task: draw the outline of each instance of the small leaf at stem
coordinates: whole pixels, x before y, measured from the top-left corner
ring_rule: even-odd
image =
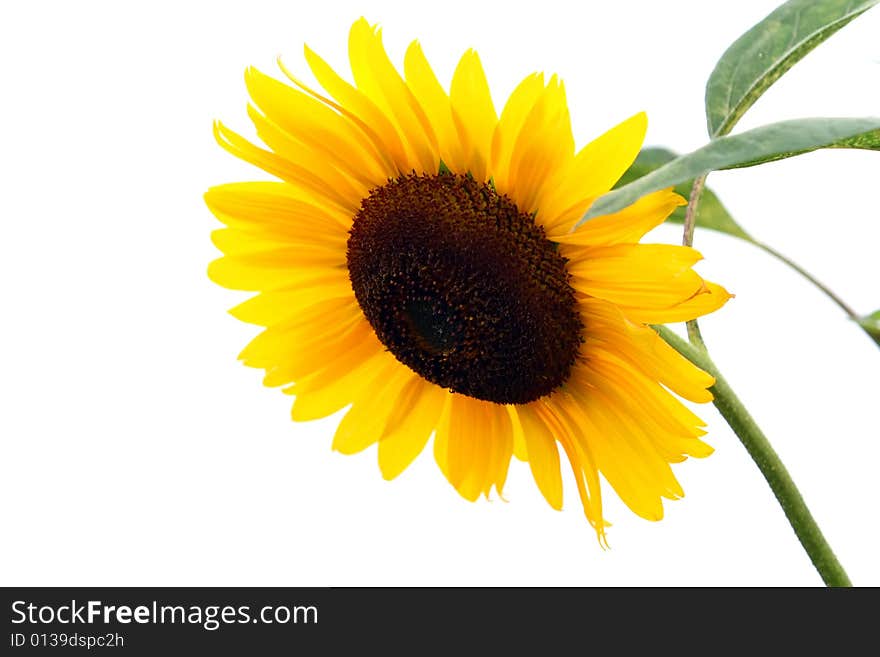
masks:
[[[772,84],[813,49],[854,19],[879,2],[880,0],[788,0],[735,41],[720,58],[707,82],[705,99],[708,131],[711,137],[728,134],[737,121]]]
[[[877,338],[880,337],[880,310],[870,314],[860,317],[855,321],[868,333],[873,337]]]
[[[697,211],[696,227],[710,229],[749,241],[753,240],[744,229],[737,224],[715,193],[710,188],[704,187]],[[633,164],[623,175],[615,187],[620,187],[636,180],[678,157],[673,151],[658,147],[650,147],[642,150]],[[675,185],[674,190],[686,199],[690,193],[693,183],[692,179]],[[677,208],[666,220],[672,223],[683,223],[686,209],[682,206]]]
[[[821,148],[836,147],[872,138],[866,134],[880,132],[880,118],[810,118],[784,121],[762,126],[742,133],[716,138],[697,150],[672,160],[648,174],[599,198],[578,223],[576,227],[590,218],[616,212],[628,206],[646,194],[683,183],[714,170],[751,166],[797,155]]]

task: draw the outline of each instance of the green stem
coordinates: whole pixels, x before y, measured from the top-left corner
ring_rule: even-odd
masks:
[[[720,372],[704,348],[689,344],[665,326],[654,326],[662,338],[686,358],[715,377],[715,383],[711,390],[714,396],[713,403],[743,444],[765,478],[801,544],[826,585],[830,587],[845,587],[852,586],[851,582],[822,533],[786,468],[764,434]]]
[[[683,240],[682,241],[683,245],[690,247],[693,243],[694,232],[696,224],[696,215],[697,207],[705,184],[706,174],[698,177],[694,180],[689,199],[685,212]]]
[[[748,238],[750,243],[776,258],[794,270],[815,286],[834,302],[851,320],[858,322],[860,319],[860,315],[829,288],[796,263],[768,245],[752,238]],[[860,325],[867,335],[880,347],[880,334],[873,333],[865,327]]]
[[[691,247],[693,243],[694,233],[696,225],[697,207],[702,194],[707,176],[705,174],[698,177],[694,180],[685,213],[683,237],[682,242],[683,246]],[[694,319],[686,322],[686,328],[690,342],[705,347],[697,321]]]
[[[818,280],[797,264],[768,245],[754,239],[750,239],[750,243],[776,258],[796,271],[814,285],[825,294],[852,319],[857,320],[859,316],[854,309],[853,309],[825,285]]]
[[[712,388],[714,405],[740,440],[766,480],[805,551],[827,586],[832,587],[852,586],[851,582],[830,547],[783,463],[764,434],[710,358],[696,320],[687,321],[687,330],[690,344],[664,326],[655,327],[666,342],[695,364],[711,374],[716,379]],[[698,206],[706,178],[705,174],[694,181],[685,215],[683,245],[692,246]],[[815,283],[837,302],[852,317],[856,316],[849,307],[804,271],[768,247],[754,243],[783,260]]]

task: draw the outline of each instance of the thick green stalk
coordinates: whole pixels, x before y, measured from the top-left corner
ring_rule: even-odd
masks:
[[[783,463],[762,431],[712,361],[701,335],[696,319],[687,322],[687,331],[690,344],[664,326],[655,327],[666,342],[692,362],[711,374],[716,379],[712,389],[714,397],[713,403],[740,440],[766,480],[800,542],[826,585],[836,587],[852,586],[846,573],[834,554]],[[683,245],[688,246],[692,245],[699,201],[703,191],[706,175],[695,179],[685,213]],[[851,310],[834,297],[851,316]]]
[[[822,533],[786,468],[768,440],[720,372],[704,348],[690,344],[665,326],[654,326],[663,339],[692,362],[715,377],[716,382],[711,389],[714,396],[714,404],[745,447],[769,485],[800,542],[825,583],[828,587],[841,587],[852,586],[851,582]]]

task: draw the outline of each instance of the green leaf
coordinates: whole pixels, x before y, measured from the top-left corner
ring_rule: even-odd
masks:
[[[871,314],[860,317],[856,321],[863,329],[873,336],[877,336],[880,337],[880,309]]]
[[[705,186],[697,211],[696,227],[711,229],[749,241],[753,240],[744,229],[736,223],[715,193]],[[665,148],[651,147],[642,150],[635,161],[622,177],[616,187],[620,187],[646,175],[663,165],[677,158],[677,154]],[[693,183],[693,179],[677,184],[674,188],[677,193],[688,199]],[[685,207],[677,208],[666,221],[674,223],[684,223]]]
[[[854,139],[870,139],[865,134],[880,131],[880,118],[812,118],[790,120],[766,125],[741,133],[717,138],[691,153],[672,160],[643,177],[604,195],[593,204],[577,225],[590,218],[619,211],[646,194],[679,184],[716,170],[750,166],[796,155],[825,147],[838,146]]]
[[[876,130],[871,132],[862,134],[842,141],[832,145],[831,148],[851,148],[873,150],[880,150],[880,130]]]
[[[860,317],[855,320],[871,339],[880,347],[880,309],[871,314]]]
[[[880,0],[790,0],[779,7],[735,41],[720,58],[707,83],[705,100],[709,135],[713,137],[727,134],[752,104],[779,78],[813,49],[851,21],[879,2]]]

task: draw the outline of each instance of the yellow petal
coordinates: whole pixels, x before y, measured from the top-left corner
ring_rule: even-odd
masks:
[[[439,160],[436,138],[424,111],[388,58],[381,40],[381,32],[371,27],[362,17],[351,28],[349,39],[349,53],[353,75],[359,89],[377,105],[394,124],[399,134],[403,137],[408,150],[410,162],[418,162],[420,171],[437,172]]]
[[[649,231],[663,223],[676,208],[688,202],[682,197],[669,189],[648,194],[623,210],[613,214],[592,218],[571,233],[562,226],[558,226],[553,230],[548,232],[548,237],[554,241],[566,244],[586,246],[604,246],[625,243],[637,243]]]
[[[703,257],[695,250],[689,247],[663,244],[619,244],[610,246],[591,248],[564,246],[559,252],[572,261],[567,265],[572,277],[572,285],[577,292],[606,300],[625,308],[647,309],[668,308],[682,303],[699,293],[705,283],[690,267]]]
[[[390,120],[365,94],[344,80],[321,58],[307,46],[304,47],[305,56],[314,76],[325,90],[350,112],[371,128],[381,141],[377,146],[384,152],[390,153],[393,161],[400,172],[408,172],[417,166],[417,162],[412,162],[407,155],[399,134]]]
[[[242,351],[239,356],[248,366],[263,367],[276,364],[279,356],[297,348],[297,343],[315,334],[328,333],[337,327],[344,329],[354,323],[363,320],[353,299],[322,299],[316,296],[303,301],[295,297],[290,300],[294,311],[282,322],[278,322],[267,328],[252,340]]]
[[[330,237],[337,236],[345,239],[352,222],[351,215],[317,201],[313,195],[303,193],[287,183],[275,182],[251,182],[220,185],[210,188],[204,197],[206,204],[219,221],[231,228],[283,236],[297,236],[304,232],[315,233]]]
[[[382,134],[354,112],[330,98],[311,88],[294,75],[285,65],[283,61],[279,58],[277,62],[279,67],[288,79],[310,96],[331,108],[347,119],[361,131],[373,145],[374,151],[382,161],[389,176],[393,178],[399,171],[399,167],[393,158],[397,151],[390,151]],[[312,54],[323,63],[317,55]],[[336,74],[330,69],[331,74]],[[389,137],[394,139],[394,134]]]
[[[568,396],[563,393],[557,393],[538,401],[534,407],[539,416],[551,431],[554,437],[563,447],[571,467],[585,516],[597,533],[599,542],[605,544],[604,530],[608,523],[604,520],[602,508],[602,496],[596,461],[588,441],[577,439],[581,431],[577,416],[573,414],[577,411]]]
[[[388,353],[373,334],[370,339],[365,340],[355,348],[343,354],[328,354],[328,362],[324,369],[296,382],[291,391],[296,397],[292,410],[292,418],[297,421],[304,421],[324,417],[337,411],[351,403],[372,381],[375,374],[383,369],[393,357]]]
[[[208,277],[219,285],[232,289],[253,291],[277,289],[294,285],[303,280],[305,270],[318,269],[324,272],[345,267],[344,253],[335,249],[295,247],[289,247],[266,251],[220,258],[210,263],[208,269]]]
[[[406,469],[422,451],[436,427],[449,393],[442,388],[418,376],[414,376],[402,391],[396,404],[387,421],[385,432],[379,443],[378,454],[380,469],[385,479],[393,479]]]
[[[563,492],[558,450],[551,432],[538,413],[529,405],[518,405],[517,410],[517,415],[522,427],[523,435],[526,443],[527,457],[532,474],[539,489],[551,507],[558,510],[562,508]]]
[[[584,323],[592,327],[588,338],[594,343],[586,353],[588,359],[602,358],[614,361],[622,360],[647,376],[661,382],[678,394],[692,401],[701,402],[711,401],[713,395],[706,389],[714,384],[714,378],[694,365],[667,345],[652,328],[627,320],[620,308],[599,299],[585,299],[580,302],[580,308],[584,318]]]
[[[450,98],[454,122],[464,151],[466,171],[458,171],[458,173],[470,172],[477,181],[484,182],[489,179],[488,164],[492,139],[498,119],[491,98],[487,81],[477,53],[470,49],[461,58],[455,70],[450,89]]]
[[[589,357],[584,364],[574,368],[570,377],[571,385],[591,387],[596,385],[594,377],[599,377],[607,382],[604,387],[616,389],[632,403],[636,409],[642,409],[642,421],[655,427],[655,432],[670,436],[679,436],[689,438],[697,438],[705,434],[705,423],[664,387],[657,379],[650,376],[626,359],[602,357],[597,358]]]
[[[513,451],[513,425],[511,415],[512,406],[495,404],[490,404],[485,406],[490,418],[489,462],[486,476],[483,481],[482,490],[483,495],[488,499],[493,486],[500,497],[503,493],[503,488],[506,480]]]
[[[378,441],[385,429],[386,423],[399,400],[401,391],[412,378],[417,376],[410,369],[393,359],[388,359],[378,371],[360,397],[355,398],[351,407],[339,423],[333,441],[332,448],[344,454],[353,454],[359,452]]]
[[[459,394],[452,394],[444,416],[439,425],[435,439],[435,458],[448,480],[464,498],[470,501],[476,500],[485,488],[491,456],[491,421],[484,402]]]
[[[523,429],[516,410],[517,406],[513,406],[511,412],[513,435],[513,455],[519,460],[524,462],[528,460],[526,445]]]
[[[563,85],[554,75],[526,117],[516,140],[511,157],[509,189],[498,188],[498,192],[510,194],[520,210],[527,213],[532,213],[542,206],[545,194],[555,194],[555,188],[551,183],[558,172],[565,169],[573,157],[574,143]]]
[[[443,162],[451,171],[463,173],[467,172],[467,166],[453,117],[450,99],[433,72],[418,42],[414,41],[406,51],[404,66],[407,84],[412,91],[429,120],[437,137],[440,157]]]
[[[588,363],[577,368],[570,378],[571,385],[585,389],[602,388],[626,417],[637,417],[646,435],[662,458],[671,463],[684,461],[687,456],[702,457],[710,455],[714,450],[699,438],[705,434],[704,423],[658,382],[637,369],[621,361],[613,362],[603,359],[591,359]]]
[[[253,106],[249,106],[247,112],[255,127],[259,138],[276,153],[286,161],[288,166],[307,173],[311,178],[319,180],[332,191],[332,196],[338,205],[354,216],[359,208],[361,199],[365,197],[372,185],[352,178],[343,171],[337,168],[321,153],[315,150],[303,148],[302,144],[292,137]]]
[[[354,123],[324,103],[298,90],[292,88],[270,77],[251,67],[246,71],[245,80],[250,95],[257,107],[275,124],[303,146],[303,150],[312,152],[369,188],[381,185],[393,172],[387,168],[383,159],[376,151],[375,146]]]
[[[222,252],[227,255],[238,256],[270,251],[276,248],[287,248],[291,247],[324,249],[344,253],[346,248],[346,240],[344,234],[339,233],[330,235],[307,231],[287,232],[281,234],[270,231],[250,230],[244,231],[237,229],[228,228],[212,231],[211,238],[213,244]]]
[[[663,308],[648,307],[643,303],[636,305],[627,306],[624,310],[628,317],[636,321],[655,324],[689,321],[713,312],[721,308],[734,296],[721,286],[704,280],[703,285],[694,295],[674,306]]]
[[[627,413],[627,407],[621,408],[613,396],[609,395],[603,387],[597,386],[587,392],[578,388],[571,388],[571,396],[577,400],[578,425],[583,427],[583,440],[588,441],[596,457],[596,462],[600,470],[621,498],[634,513],[649,520],[660,520],[663,516],[662,498],[677,499],[684,494],[674,476],[667,460],[663,457],[642,425]]]
[[[354,297],[347,279],[344,273],[335,274],[335,270],[305,270],[302,278],[292,287],[263,292],[232,308],[229,312],[238,319],[245,322],[268,327],[296,317],[306,309],[323,301],[332,300],[333,307],[344,307],[352,318],[362,318],[359,307],[354,304]]]
[[[527,117],[543,92],[545,87],[543,74],[535,73],[525,78],[514,90],[504,106],[493,136],[491,152],[491,163],[490,170],[497,189],[506,191],[512,188],[509,174],[514,147]]]
[[[324,337],[332,337],[335,331],[342,332],[347,330],[360,319],[349,304],[342,304],[333,300],[324,300],[309,306],[284,323],[271,326],[251,340],[238,356],[240,360],[250,367],[271,368],[289,359],[302,349],[302,343],[313,340],[317,329],[323,328],[321,322],[332,322],[333,331],[323,331],[317,335]]]
[[[352,196],[347,197],[334,188],[323,178],[305,166],[292,162],[280,155],[256,146],[224,126],[220,122],[216,122],[214,128],[215,139],[225,149],[232,154],[282,179],[295,186],[300,187],[320,201],[330,203],[345,212],[350,212],[352,204]]]
[[[584,432],[589,435],[590,445],[596,457],[599,470],[623,502],[637,515],[647,520],[656,521],[662,519],[664,511],[661,497],[651,484],[650,474],[643,462],[647,454],[635,452],[625,439],[626,434],[618,424],[604,414],[589,415],[585,411],[580,417],[583,422]],[[664,467],[669,468],[668,464],[663,463]]]
[[[268,387],[284,386],[309,378],[322,372],[338,372],[342,369],[336,369],[335,364],[340,354],[348,354],[373,353],[374,347],[372,327],[362,318],[347,324],[343,324],[302,336],[295,342],[289,343],[272,354],[270,363],[265,365],[266,373],[263,382]]]
[[[647,116],[643,113],[638,113],[605,133],[585,146],[575,157],[570,167],[559,173],[557,179],[547,186],[554,191],[544,196],[539,214],[543,224],[548,230],[556,230],[561,226],[567,230],[573,222],[581,216],[588,206],[584,201],[590,201],[610,190],[636,158],[643,142],[647,127]]]

